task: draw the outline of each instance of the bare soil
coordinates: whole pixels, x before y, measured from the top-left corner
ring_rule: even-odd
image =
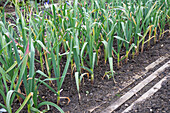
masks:
[[[152,96],[143,102],[140,103],[134,106],[133,110],[132,110],[128,113],[139,113],[143,112],[148,113],[169,113],[170,111],[170,78],[169,79],[162,83],[162,85],[161,89],[157,90],[159,91],[157,92]],[[166,76],[167,75],[169,75],[170,76],[170,69],[168,70],[164,71],[166,72],[161,73]]]
[[[130,57],[128,61],[128,63],[122,62],[121,63],[121,67],[119,70],[116,65],[116,60],[114,60],[114,68],[115,72],[116,72],[114,77],[117,83],[116,84],[114,83],[112,78],[108,79],[106,77],[103,79],[105,72],[110,70],[108,61],[105,65],[104,57],[104,53],[103,48],[101,48],[102,50],[100,54],[99,65],[96,65],[94,70],[95,80],[94,84],[91,84],[91,83],[86,76],[84,79],[84,83],[81,84],[80,92],[81,96],[81,100],[78,99],[78,95],[74,76],[71,76],[70,73],[71,70],[69,69],[63,85],[62,87],[63,91],[61,93],[61,97],[69,97],[71,101],[71,102],[67,104],[67,100],[65,99],[61,99],[60,106],[65,112],[70,113],[86,113],[91,109],[104,103],[107,103],[114,99],[118,98],[122,95],[116,93],[125,87],[124,83],[134,80],[139,73],[144,70],[145,67],[156,60],[160,57],[165,55],[166,54],[170,54],[170,35],[168,32],[161,40],[154,45],[151,42],[151,48],[147,48],[145,47],[144,53],[141,53],[133,59]],[[167,90],[169,82],[166,85],[166,82],[162,88],[161,87],[160,93],[154,94],[157,95],[152,98],[153,100],[150,104],[152,105],[147,106],[149,102],[145,104],[144,103],[145,108],[142,108],[143,104],[139,105],[138,109],[142,109],[147,111],[148,108],[153,110],[157,109],[149,106],[157,106],[155,104],[159,105],[158,104],[167,99],[161,99],[160,102],[157,98],[157,96],[161,96],[160,98],[167,94],[165,90],[163,89]],[[45,86],[41,85],[39,88],[39,96],[44,100],[56,103],[57,101],[57,96],[47,88]],[[13,106],[13,111],[15,111],[20,107],[19,103],[16,99],[15,102],[12,106]],[[51,107],[51,110],[47,113],[56,113],[59,111],[53,107]],[[164,105],[166,104],[160,105],[160,110],[163,110],[165,106]],[[40,69],[40,65],[36,65],[36,69]],[[26,109],[25,109],[20,113],[27,113]],[[4,11],[11,12],[11,10],[7,10],[7,9]],[[0,102],[2,102],[2,97],[0,97]],[[53,88],[57,88],[54,85]],[[167,96],[164,98],[168,98]],[[169,28],[169,26],[166,27]]]
[[[124,83],[134,80],[138,74],[139,73],[144,70],[145,67],[156,60],[160,57],[165,55],[166,54],[170,54],[170,37],[166,36],[162,39],[162,40],[155,45],[153,46],[149,49],[145,49],[144,53],[140,53],[140,55],[135,57],[134,59],[129,59],[128,63],[127,64],[123,62],[122,61],[122,65],[120,69],[118,69],[116,65],[116,60],[114,63],[114,70],[116,71],[115,78],[115,79],[117,83],[115,84],[112,79],[106,79],[108,78],[103,79],[103,77],[106,71],[109,71],[109,63],[105,64],[104,61],[104,53],[101,53],[100,62],[99,60],[99,65],[95,67],[94,71],[95,73],[95,82],[93,85],[86,77],[84,83],[82,83],[80,91],[81,96],[81,100],[79,102],[78,98],[78,94],[77,91],[74,76],[73,78],[68,74],[65,80],[63,87],[62,86],[63,91],[61,92],[61,96],[64,97],[69,97],[71,101],[68,105],[66,100],[61,100],[60,106],[65,112],[76,113],[85,113],[89,111],[91,109],[104,103],[108,103],[113,99],[119,98],[121,95],[115,93],[117,92],[125,87]],[[56,103],[57,97],[51,92],[47,89],[42,86],[41,86],[39,90],[40,90],[40,95],[45,97],[46,99],[47,100]],[[49,112],[57,113],[56,112],[58,111],[53,108]]]

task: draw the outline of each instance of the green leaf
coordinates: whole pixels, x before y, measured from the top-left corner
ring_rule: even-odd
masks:
[[[15,113],[19,113],[23,108],[29,100],[33,95],[33,92],[30,92],[28,96],[26,97],[24,101]]]
[[[28,81],[29,85],[29,92],[32,92],[32,89],[33,85],[32,87],[33,83],[33,79],[32,79],[34,75],[34,67],[35,69],[34,64],[35,51],[32,40],[31,38],[31,46],[30,50],[31,48],[31,53],[30,64],[29,77],[31,79],[28,80],[29,82]]]
[[[77,90],[79,94],[79,82],[80,84],[79,77],[79,72],[75,72],[75,77],[77,89]]]
[[[124,39],[119,36],[113,36],[117,39],[123,41],[127,43],[130,43],[128,41]]]
[[[114,76],[113,63],[113,58],[111,57],[109,57],[109,60],[110,70],[112,74],[112,78]]]
[[[10,103],[11,97],[14,91],[15,90],[11,90],[9,91],[8,92],[6,98],[6,104],[8,113],[12,113],[12,111]]]
[[[39,108],[44,105],[50,105],[54,107],[60,111],[62,113],[64,113],[64,111],[57,105],[51,102],[46,101],[41,103],[38,105],[38,109]]]
[[[13,69],[18,63],[15,61],[14,64],[5,72],[7,73]]]
[[[36,78],[35,79],[35,80],[43,84],[49,89],[57,95],[59,94],[51,87],[45,82]],[[49,78],[49,80],[50,80],[50,79]]]
[[[83,54],[87,44],[88,44],[88,42],[84,42],[84,43],[81,50],[80,54],[81,60],[81,65],[83,66],[84,65],[83,62]]]
[[[28,58],[28,54],[26,54],[22,61],[23,61],[23,63],[20,70],[20,73],[17,83],[15,90],[18,91],[19,86],[24,74],[26,69],[26,65]],[[23,80],[23,82],[24,82],[24,81]]]
[[[50,52],[48,50],[40,40],[36,40],[37,43],[40,44],[40,45],[46,52],[50,54]]]

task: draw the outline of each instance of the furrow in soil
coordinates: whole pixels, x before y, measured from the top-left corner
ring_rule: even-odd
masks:
[[[137,75],[141,75],[137,77],[137,78],[133,80],[129,83],[127,83],[124,85],[122,86],[126,86],[117,92],[116,93],[116,94],[120,94],[121,95],[126,94],[122,92],[126,92],[128,91],[130,87],[134,87],[134,86],[145,78],[147,77],[147,75],[151,74],[147,72],[151,72],[150,71],[152,72],[159,68],[160,67],[168,61],[170,60],[170,55],[168,54],[164,55],[166,56],[162,56],[155,61],[153,62],[147,66],[146,66],[144,71],[138,73],[140,74]],[[104,102],[95,107],[88,109],[88,112],[97,112],[97,110],[95,109],[101,108],[103,104],[104,105],[108,103]]]
[[[169,67],[170,64],[170,60],[166,63],[153,73],[151,74],[145,79],[138,84],[130,90],[124,95],[118,99],[118,100],[114,102],[109,106],[100,113],[110,113],[118,108],[128,100],[132,97],[143,88],[158,76],[160,72],[161,73],[163,71],[168,67]]]
[[[126,113],[130,111],[133,107],[134,105],[140,102],[144,101],[155,93],[161,88],[161,84],[169,78],[170,76],[166,76],[157,83],[150,89],[139,98],[134,102],[127,108],[121,113]]]

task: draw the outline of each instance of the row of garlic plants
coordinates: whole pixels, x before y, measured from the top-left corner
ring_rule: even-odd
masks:
[[[16,113],[20,112],[26,104],[29,113],[34,112],[44,112],[49,110],[49,105],[56,107],[61,112],[63,112],[59,106],[61,89],[66,75],[71,76],[66,72],[70,68],[74,75],[76,82],[78,94],[80,100],[79,87],[82,79],[86,75],[91,78],[91,83],[94,83],[95,76],[94,73],[94,67],[98,65],[99,57],[100,47],[104,46],[105,63],[108,61],[111,71],[107,72],[109,76],[114,78],[113,60],[117,60],[117,66],[120,67],[120,62],[123,60],[128,61],[129,55],[133,57],[139,54],[139,50],[143,51],[145,43],[149,48],[151,39],[156,43],[162,36],[166,32],[165,27],[169,22],[170,9],[167,0],[138,0],[134,1],[130,0],[92,0],[82,1],[74,0],[74,2],[65,1],[65,2],[60,1],[60,4],[51,4],[45,3],[45,7],[39,7],[37,2],[36,2],[30,6],[25,5],[24,0],[22,3],[22,7],[19,7],[16,2],[13,2],[15,6],[15,15],[6,14],[3,10],[0,16],[0,91],[0,95],[2,95],[4,102],[0,104],[0,106],[7,110],[10,113],[12,113],[12,104],[17,97],[21,105],[16,112]],[[40,98],[38,92],[40,84],[44,85],[57,95],[57,100],[56,104],[51,102],[43,101],[38,104],[38,98]],[[35,71],[35,61],[42,67]],[[56,90],[51,87],[52,81],[56,81]],[[40,111],[39,108],[44,105],[48,105],[47,109]],[[122,49],[126,49],[124,55],[120,54]],[[6,20],[7,16],[11,18],[12,22]],[[20,88],[24,85],[24,89]]]

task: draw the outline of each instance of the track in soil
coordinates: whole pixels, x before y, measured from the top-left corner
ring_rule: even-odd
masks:
[[[129,113],[143,113],[141,112],[146,113],[169,113],[170,111],[170,76],[166,81],[162,83],[162,87],[152,96],[143,102],[141,102],[135,105],[133,109],[128,112]]]
[[[170,60],[167,62],[153,73],[151,74],[146,78],[139,83],[125,94],[116,101],[114,102],[109,106],[105,109],[102,110],[101,113],[124,113],[128,112],[132,109],[134,105],[141,101],[142,101],[151,96],[158,91],[161,87],[161,83],[165,81],[169,78],[170,72]],[[165,70],[166,74],[163,74]],[[156,88],[158,89],[155,89]]]
[[[161,66],[170,59],[170,55],[166,55],[164,56],[163,56],[159,58],[158,59],[147,66],[146,66],[144,71],[142,71],[139,73],[137,74],[141,76],[136,76],[135,79],[131,80],[131,81],[124,84],[123,85],[124,87],[122,89],[115,93],[115,94],[124,95],[126,91],[127,92],[129,92],[127,91],[136,85],[141,81],[145,79],[149,74],[152,74],[150,73],[156,70]],[[101,111],[108,106],[109,106],[110,103],[103,102],[103,103],[91,109],[88,109],[89,112],[95,112],[93,113]],[[115,101],[117,101],[115,100],[119,98],[116,98],[116,95],[112,98],[114,102]]]
[[[130,112],[128,111],[132,110],[135,105],[146,100],[146,99],[150,97],[155,93],[162,87],[162,83],[166,81],[170,78],[170,72],[169,75],[166,76],[157,83],[150,89],[139,98],[134,102],[127,108],[121,113],[123,113]]]

